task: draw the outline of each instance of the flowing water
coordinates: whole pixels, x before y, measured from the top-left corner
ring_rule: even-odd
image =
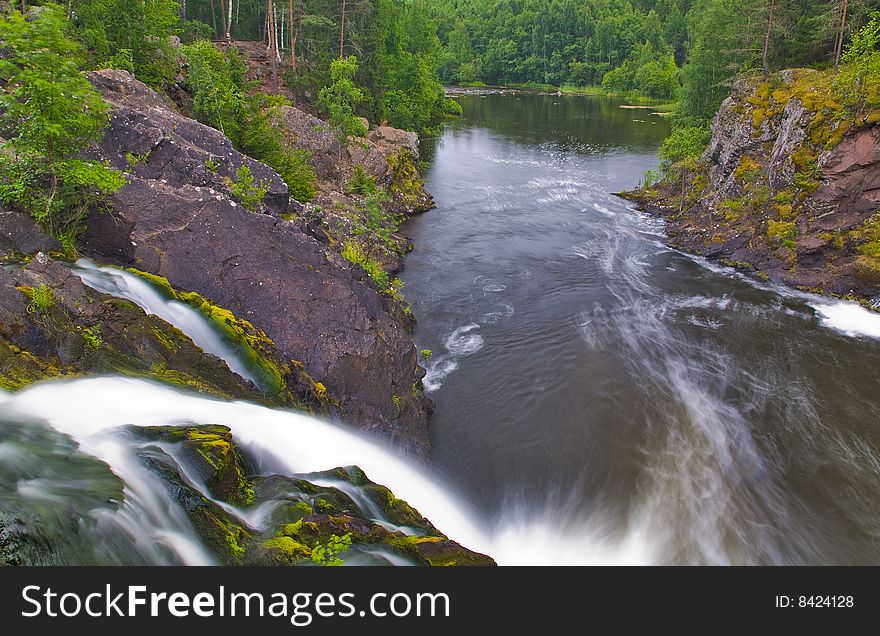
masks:
[[[517,561],[589,563],[880,563],[880,376],[877,372],[880,318],[858,307],[750,283],[740,276],[669,249],[662,244],[663,226],[609,193],[633,187],[656,162],[656,148],[669,129],[665,120],[645,109],[621,109],[613,99],[524,95],[463,96],[464,118],[437,142],[426,184],[439,208],[408,223],[407,232],[416,243],[403,278],[418,321],[414,336],[418,347],[432,350],[426,383],[437,405],[432,421],[433,463],[494,524],[494,541]]]
[[[425,385],[438,405],[432,421],[433,453],[427,465],[409,463],[378,444],[302,414],[187,395],[139,379],[99,378],[41,384],[12,395],[0,392],[0,511],[40,530],[63,563],[213,563],[182,513],[139,459],[145,445],[127,433],[126,425],[225,424],[265,471],[299,475],[354,463],[420,510],[449,536],[506,564],[880,563],[880,382],[873,366],[880,349],[880,319],[857,306],[774,288],[671,250],[662,244],[662,226],[608,193],[632,186],[656,163],[656,148],[669,129],[665,120],[645,110],[622,109],[611,99],[521,94],[462,97],[465,116],[437,141],[427,182],[439,208],[407,224],[417,248],[407,259],[406,293],[419,320],[414,336],[420,348],[432,348]],[[131,300],[178,326],[203,348],[225,360],[231,369],[248,378],[246,365],[197,311],[168,299],[136,275],[80,261],[74,269],[90,287]],[[230,511],[259,530],[265,509]],[[346,562],[402,562],[401,558],[364,552]]]

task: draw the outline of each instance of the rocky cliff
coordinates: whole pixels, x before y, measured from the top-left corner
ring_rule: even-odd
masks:
[[[81,252],[100,263],[133,268],[170,293],[207,308],[250,343],[258,342],[259,366],[276,370],[278,395],[266,395],[265,399],[307,406],[391,441],[405,451],[421,454],[428,450],[427,417],[431,402],[423,395],[421,381],[424,374],[407,331],[411,319],[400,302],[381,293],[362,269],[339,256],[325,230],[296,213],[302,207],[288,196],[287,186],[274,170],[234,150],[224,134],[173,111],[158,95],[123,71],[98,71],[89,77],[107,102],[112,118],[103,138],[88,154],[126,173],[127,184],[112,196],[111,211],[93,213],[80,246]],[[0,249],[30,263],[27,268],[3,278],[7,298],[18,298],[17,316],[26,311],[28,300],[15,288],[44,284],[56,292],[68,284],[48,258],[40,257],[46,272],[35,270],[34,252],[58,249],[53,240],[41,234],[26,217],[5,211],[0,218]],[[269,190],[255,213],[236,203],[230,191],[239,167],[246,166]],[[80,315],[80,302],[72,298],[68,314],[85,329],[101,316]],[[22,348],[14,322],[4,316],[0,329],[12,346]],[[89,372],[95,369],[55,355],[67,372]],[[103,304],[90,290],[76,289],[90,304]],[[216,392],[227,395],[242,395],[225,389]]]
[[[672,170],[663,182],[652,187],[625,194],[668,220],[667,232],[672,245],[734,265],[775,281],[832,294],[851,296],[873,304],[880,288],[880,112],[853,112],[837,102],[830,73],[800,69],[780,72],[769,79],[755,78],[739,81],[714,118],[709,146],[697,164]]]

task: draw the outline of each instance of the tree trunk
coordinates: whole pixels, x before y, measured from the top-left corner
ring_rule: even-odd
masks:
[[[220,9],[221,29],[221,33],[220,31],[217,36],[225,40],[226,38],[226,26],[227,22],[226,17],[226,0],[219,0]]]
[[[344,43],[345,29],[346,7],[346,0],[341,0],[341,24],[340,33],[339,54],[339,58],[342,59],[344,55]]]
[[[179,20],[182,22],[186,21],[186,0],[179,0]],[[68,15],[70,15],[70,0],[68,3]]]
[[[231,41],[231,32],[233,16],[233,0],[229,0],[228,5],[228,12],[225,27],[225,38],[227,41]]]
[[[847,14],[848,10],[848,0],[842,0],[841,9],[841,19],[838,31],[835,47],[835,57],[834,68],[836,73],[838,68],[842,52],[842,47],[844,38]]]
[[[290,25],[291,33],[291,70],[294,75],[296,74],[297,66],[296,45],[298,32],[296,23],[294,17],[294,7],[293,0],[289,0]]]
[[[214,0],[209,0],[211,12],[213,29],[215,36],[219,34],[217,27],[216,11],[215,7]]]
[[[770,72],[768,58],[770,38],[772,33],[774,17],[776,6],[776,0],[770,0],[767,24],[767,30],[765,35],[762,56],[763,69],[765,78],[769,76]]]
[[[267,13],[268,23],[267,27],[269,42],[268,52],[271,71],[273,93],[278,94],[278,62],[276,32],[276,20],[274,12],[273,0],[268,0],[267,5]]]
[[[279,22],[277,14],[274,9],[274,0],[273,1],[273,18],[274,32],[275,54],[276,60],[279,61],[281,60],[280,50],[283,45],[283,39],[279,39]]]

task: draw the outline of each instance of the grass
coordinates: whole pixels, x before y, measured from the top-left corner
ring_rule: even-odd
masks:
[[[29,310],[38,314],[43,315],[47,314],[51,309],[54,304],[54,294],[51,288],[44,284],[31,289],[29,294],[31,299],[31,302],[28,307]]]

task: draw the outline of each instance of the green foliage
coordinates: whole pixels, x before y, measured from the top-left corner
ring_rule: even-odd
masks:
[[[225,54],[208,41],[201,40],[181,48],[187,67],[187,86],[193,95],[193,117],[225,133],[234,143],[241,135],[240,118],[245,106],[243,70],[233,52]]]
[[[437,0],[431,4],[442,44],[440,74],[444,82],[465,83],[480,81],[492,84],[533,84],[555,86],[602,86],[608,91],[618,93],[640,92],[656,99],[673,99],[678,89],[676,60],[682,62],[685,56],[687,24],[682,12],[688,7],[685,3],[626,0],[532,0],[526,3],[491,3],[484,0]]]
[[[366,174],[362,166],[357,165],[354,170],[354,174],[347,187],[348,194],[356,194],[367,195],[375,193],[377,190],[376,182],[374,178]]]
[[[357,59],[353,56],[348,57],[335,60],[330,64],[330,85],[321,89],[318,96],[318,105],[328,116],[328,123],[340,143],[347,144],[350,137],[365,137],[368,131],[361,118],[355,114],[355,109],[364,99],[363,91],[353,83],[358,70]]]
[[[177,65],[175,53],[169,44],[169,37],[177,32],[179,20],[177,3],[170,0],[80,0],[71,4],[71,21],[72,33],[89,49],[90,65],[93,69],[103,67],[110,61],[114,67],[130,69],[137,78],[146,83],[157,87],[173,80]]]
[[[284,146],[279,148],[263,157],[263,161],[275,169],[287,184],[291,196],[301,202],[307,202],[312,200],[316,193],[317,178],[312,165],[312,154],[305,150]]]
[[[101,334],[101,330],[99,325],[95,325],[90,327],[80,327],[79,330],[87,347],[92,350],[99,350],[103,345],[103,340]]]
[[[429,349],[422,349],[421,351],[420,349],[420,354],[423,360],[427,360],[433,355],[433,351]]]
[[[6,88],[0,95],[0,126],[14,134],[0,150],[0,202],[20,206],[56,236],[74,237],[79,233],[88,210],[106,205],[105,198],[124,184],[124,176],[103,163],[79,159],[78,155],[88,144],[99,139],[107,122],[107,114],[104,102],[77,68],[77,60],[81,58],[81,47],[64,35],[66,21],[63,10],[56,5],[43,6],[35,19],[27,20],[16,10],[0,18],[0,39],[4,44],[4,55],[0,57],[0,81]]]
[[[853,34],[852,40],[842,55],[844,65],[834,83],[835,92],[842,104],[848,108],[856,119],[863,117],[868,111],[880,108],[880,12],[874,12],[867,24],[860,30]]]
[[[193,114],[197,119],[224,132],[237,149],[265,163],[276,170],[288,186],[290,194],[299,201],[308,201],[314,198],[317,181],[308,151],[294,148],[285,142],[282,131],[273,124],[276,108],[285,105],[285,100],[258,92],[247,94],[244,79],[244,61],[232,50],[224,54],[209,41],[201,40],[181,48],[188,65],[187,85],[194,95]]]
[[[341,566],[345,562],[338,556],[350,548],[352,543],[352,533],[347,533],[342,536],[332,535],[325,544],[319,543],[312,548],[311,555],[312,561],[319,565],[326,566]]]
[[[190,44],[198,40],[210,40],[213,33],[213,27],[205,23],[198,20],[187,20],[181,23],[180,31],[179,35],[183,44]]]
[[[28,311],[42,315],[48,314],[55,302],[53,289],[42,283],[35,288],[26,289],[25,291],[30,297],[31,301],[28,307]]]
[[[664,141],[659,150],[659,155],[661,159],[661,168],[665,170],[674,164],[688,158],[696,158],[700,156],[708,143],[710,131],[704,127],[683,127],[675,129]]]
[[[236,179],[234,180],[227,178],[226,181],[232,196],[247,209],[253,211],[257,211],[262,201],[269,189],[269,184],[261,180],[258,184],[249,167],[242,164],[236,171]]]
[[[150,151],[140,154],[136,154],[129,152],[126,155],[126,160],[130,168],[133,168],[144,164],[148,162],[151,153]]]
[[[361,243],[353,240],[349,240],[344,243],[341,255],[352,263],[360,266],[383,292],[389,288],[390,282],[388,274],[377,260],[371,257]]]

